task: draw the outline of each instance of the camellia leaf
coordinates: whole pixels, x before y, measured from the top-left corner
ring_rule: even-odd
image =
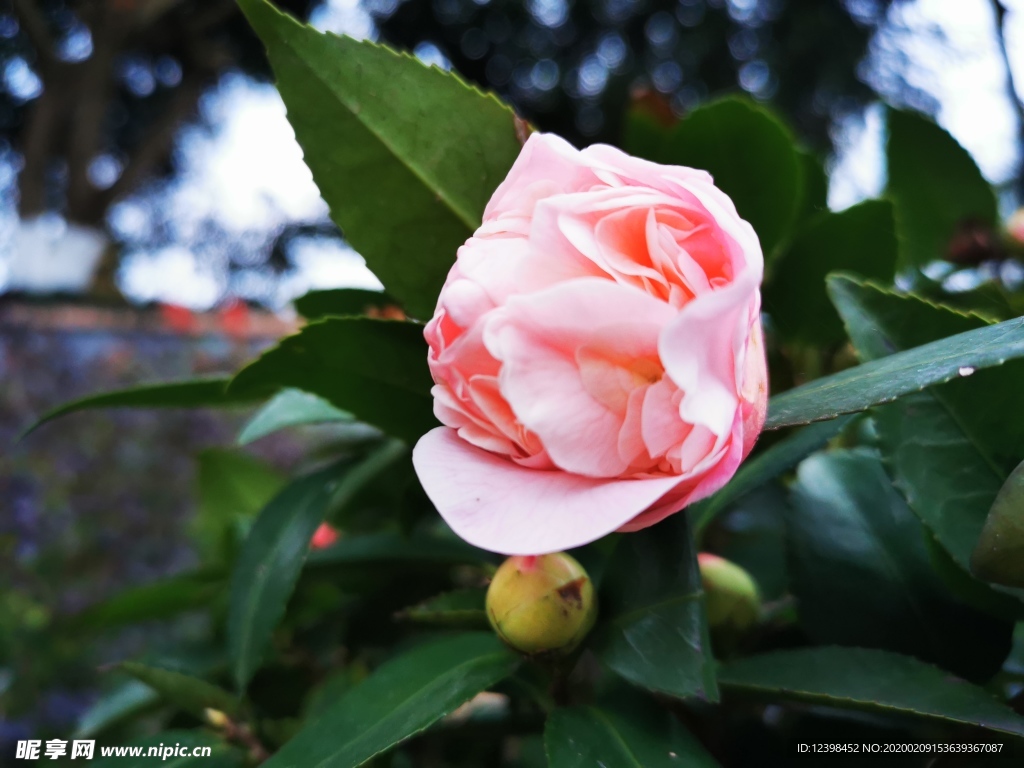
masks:
[[[240,690],[244,689],[261,661],[274,629],[283,614],[309,550],[311,537],[324,518],[339,470],[332,467],[300,479],[287,486],[261,511],[242,547],[232,575],[227,631],[228,646],[236,684]]]
[[[103,693],[78,719],[73,738],[80,739],[94,738],[98,734],[158,705],[161,696],[151,687],[135,679],[130,678],[113,688]]]
[[[157,691],[164,699],[183,710],[197,717],[203,717],[205,710],[209,708],[232,714],[238,710],[239,700],[227,691],[199,678],[179,672],[134,662],[121,662],[118,668]]]
[[[385,292],[354,288],[339,288],[326,290],[310,291],[294,301],[296,311],[307,320],[317,320],[332,316],[338,317],[349,316],[380,316],[387,312],[395,313],[398,303]]]
[[[1019,397],[1019,382],[1024,362],[1015,361],[997,369],[974,371],[972,367],[964,367],[958,380],[877,410],[873,415],[882,453],[894,482],[916,514],[963,570],[967,571],[987,515],[999,491],[1024,448],[1024,415],[1011,405]],[[910,296],[901,295],[845,277],[830,277],[829,289],[861,359],[871,360],[917,343],[930,336],[953,332],[966,327],[983,326],[952,337],[963,338],[1012,326],[1020,319],[989,326],[978,317],[966,316]],[[905,353],[897,352],[876,362],[884,362]]]
[[[764,289],[764,308],[770,315],[783,338],[815,344],[825,344],[843,339],[843,326],[829,300],[825,285],[826,274],[838,270],[848,270],[868,278],[891,281],[895,273],[898,249],[892,205],[889,201],[869,200],[837,213],[824,211],[805,223],[786,246],[781,249],[773,263],[770,277]]]
[[[699,696],[715,702],[718,696],[705,613],[702,602],[703,590],[687,515],[676,515],[650,528],[620,538],[600,587],[604,598],[594,641],[595,650],[606,665],[630,682],[645,688],[679,697]]]
[[[211,378],[146,385],[91,395],[62,405],[48,412],[21,434],[23,438],[44,424],[59,417],[79,411],[106,408],[181,408],[220,407],[246,404],[260,398],[251,394],[227,393],[227,387],[230,380],[225,378]]]
[[[988,514],[977,545],[971,556],[971,570],[979,577],[987,581],[1007,586],[1024,588],[1024,461],[1009,476],[997,495]]]
[[[699,107],[683,119],[670,133],[657,158],[662,163],[687,166],[707,170],[714,178],[715,184],[733,200],[740,215],[754,227],[766,256],[788,235],[800,211],[803,193],[803,166],[790,131],[767,110],[746,99],[727,97]]]
[[[976,726],[1000,733],[1024,735],[1024,719],[984,690],[921,661],[889,652],[869,649],[825,647],[780,651],[750,657],[724,665],[717,674],[723,690],[769,697],[773,699],[786,698],[824,706],[922,718],[942,722]]]
[[[998,221],[998,207],[994,192],[981,173],[971,156],[950,134],[923,115],[897,110],[888,110],[888,194],[896,203],[904,267],[918,267],[946,257],[948,248],[959,227],[972,225],[995,226]]]
[[[629,706],[606,707],[588,706],[555,709],[548,718],[545,730],[545,748],[550,768],[591,768],[598,765],[607,768],[714,768],[717,764],[697,741],[665,711],[660,711],[648,702],[629,697]]]
[[[822,452],[801,463],[786,514],[791,589],[798,601],[801,626],[813,643],[877,648],[909,654],[971,680],[986,681],[999,670],[1010,648],[1013,623],[995,619],[954,600],[935,571],[926,544],[926,530],[891,483],[876,452],[862,449]]]
[[[353,421],[352,415],[335,407],[316,395],[297,389],[287,388],[278,393],[253,416],[239,435],[237,442],[241,445],[246,445],[285,428],[333,422]]]
[[[359,252],[390,293],[416,318],[431,317],[438,295],[457,250],[480,223],[487,200],[506,175],[519,152],[513,112],[493,96],[483,94],[456,76],[375,44],[322,33],[279,12],[267,0],[240,0],[239,4],[266,47],[289,118],[318,187],[350,244]]]
[[[809,454],[817,450],[842,432],[856,416],[844,416],[828,421],[809,425],[780,441],[742,464],[732,479],[721,489],[711,496],[689,507],[688,513],[694,521],[695,534],[699,539],[709,523],[721,512],[738,499],[793,467]]]
[[[263,764],[267,768],[284,768],[288,766],[317,766],[321,768],[354,768],[422,731],[466,701],[512,674],[519,662],[518,657],[503,646],[493,633],[469,633],[446,638],[420,646],[384,664],[368,678],[345,694],[305,727],[276,754]]]
[[[229,392],[241,395],[289,387],[295,387],[314,394],[356,417],[412,444],[424,433],[437,425],[430,391],[433,384],[427,365],[427,350],[422,327],[416,323],[364,318],[328,318],[308,325],[296,334],[288,337],[238,373],[229,388]]]
[[[814,380],[771,399],[765,429],[771,429],[829,419],[845,413],[859,412],[873,406],[891,402],[902,396],[1024,356],[1024,318],[1017,318],[999,324],[968,331],[865,363],[856,367]]]

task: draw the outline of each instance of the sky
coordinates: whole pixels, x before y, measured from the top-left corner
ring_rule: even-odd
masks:
[[[184,245],[201,239],[201,226],[211,218],[240,239],[254,231],[271,231],[288,222],[318,222],[328,214],[305,163],[274,86],[255,83],[239,75],[229,75],[201,101],[202,124],[181,131],[176,150],[182,173],[163,194],[162,214],[175,230],[181,245],[152,250],[140,247],[126,255],[118,279],[123,293],[138,301],[158,300],[201,310],[213,307],[225,292],[225,271],[203,257],[199,247]],[[989,0],[914,0],[894,6],[888,28],[876,38],[862,72],[888,98],[895,99],[900,78],[936,96],[940,105],[937,120],[972,153],[988,180],[999,186],[1011,178],[1017,164],[1016,115],[1008,99],[1005,67],[996,43],[994,15]],[[298,242],[291,252],[298,268],[284,279],[265,284],[255,271],[231,287],[255,295],[272,294],[271,304],[280,309],[309,289],[345,286],[380,288],[379,283],[356,253],[338,242],[309,239]],[[838,210],[880,193],[884,186],[884,120],[880,104],[837,128],[839,154],[832,161],[829,207]],[[360,38],[374,37],[373,24],[358,0],[328,0],[311,19],[320,28]],[[130,199],[114,208],[110,221],[115,231],[128,241],[141,237],[150,224],[142,203]],[[1008,40],[1017,81],[1024,86],[1024,0],[1013,0],[1008,21]],[[417,55],[437,64],[438,51],[425,46]],[[0,240],[10,236],[11,221],[0,222]],[[11,72],[5,76],[26,79],[25,73]]]

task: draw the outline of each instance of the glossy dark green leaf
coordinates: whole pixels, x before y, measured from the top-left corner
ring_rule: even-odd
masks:
[[[486,588],[467,588],[444,593],[404,610],[399,614],[399,618],[410,622],[434,625],[455,626],[469,628],[485,628],[489,625],[485,607]]]
[[[987,581],[1007,586],[1024,588],[1024,461],[1008,477],[996,497],[988,514],[979,539],[971,558],[971,569],[974,574]]]
[[[631,700],[628,707],[581,706],[555,709],[549,716],[545,730],[545,746],[549,768],[673,768],[713,768],[718,765],[697,741],[666,712],[644,702],[645,706]]]
[[[993,226],[999,221],[995,194],[970,155],[950,134],[922,114],[890,109],[888,116],[888,194],[897,204],[903,266],[918,267],[946,256],[948,246],[958,227],[970,223]]]
[[[873,413],[883,456],[894,482],[920,519],[963,570],[968,570],[971,554],[980,536],[987,513],[1016,461],[1010,458],[1024,446],[1024,415],[1012,405],[1018,398],[1022,361],[1014,361],[998,369],[973,371],[967,367],[957,381],[913,395]],[[830,277],[830,292],[861,358],[871,360],[897,351],[879,363],[897,356],[899,350],[933,336],[956,332],[964,327],[983,326],[953,338],[993,331],[1021,321],[1015,320],[988,326],[980,318],[962,315],[915,298],[897,294],[844,277]]]
[[[210,560],[215,561],[223,557],[235,540],[242,537],[248,523],[285,484],[285,478],[269,465],[245,453],[220,449],[207,449],[198,455],[198,507],[190,527],[202,553]]]
[[[730,196],[741,216],[753,225],[766,256],[787,236],[797,217],[803,197],[803,167],[790,132],[777,118],[764,108],[746,99],[728,97],[697,108],[673,129],[660,154],[660,162],[703,169],[711,173],[717,186]]]
[[[802,222],[829,210],[827,201],[829,180],[823,164],[820,158],[810,151],[799,149],[798,153],[802,170],[803,188],[800,210],[798,216],[798,221]]]
[[[376,44],[323,34],[280,13],[266,0],[240,0],[240,6],[265,45],[290,119],[315,181],[345,236],[387,288],[414,317],[429,318],[457,249],[480,223],[484,206],[520,152],[512,111],[495,98],[465,84],[457,75],[426,66],[408,54],[399,54]]]
[[[830,419],[845,413],[859,412],[873,406],[891,402],[901,397],[950,380],[1024,356],[1024,319],[1017,318],[995,325],[975,329],[900,352],[818,379],[770,399],[766,430]]]
[[[310,566],[389,564],[434,564],[439,565],[476,564],[493,561],[493,556],[458,539],[421,536],[406,536],[396,533],[376,533],[354,536],[344,536],[332,546],[312,553],[309,559]]]
[[[187,573],[137,587],[130,588],[102,602],[90,607],[68,620],[72,629],[106,629],[148,621],[166,619],[186,611],[206,606],[227,589],[227,574],[220,568],[211,568],[200,571]]]
[[[57,418],[74,412],[106,408],[181,408],[220,407],[245,404],[259,398],[251,394],[227,393],[228,378],[211,378],[146,385],[87,396],[50,410],[20,435],[23,438],[44,424]]]
[[[918,660],[885,651],[867,649],[826,647],[779,651],[746,658],[723,666],[719,671],[719,681],[724,691],[759,695],[775,700],[783,698],[824,706],[922,718],[945,723],[973,725],[1001,733],[1024,735],[1024,719],[985,690]]]
[[[714,495],[689,507],[688,513],[694,521],[695,533],[699,538],[709,523],[733,502],[790,469],[811,453],[817,450],[839,434],[854,420],[855,416],[844,416],[828,421],[809,425],[782,440],[744,462],[731,480]]]
[[[717,701],[717,687],[705,613],[702,602],[703,592],[693,540],[685,515],[675,515],[653,527],[620,538],[602,583],[602,611],[592,646],[606,665],[627,680],[641,687],[679,697],[697,696]]]
[[[869,278],[891,282],[895,273],[898,249],[892,205],[889,201],[869,200],[837,213],[824,211],[802,225],[788,244],[780,250],[772,265],[771,275],[764,289],[764,308],[770,315],[780,335],[786,339],[815,344],[833,343],[843,339],[843,326],[826,293],[825,278],[828,273],[838,270],[847,270]]]
[[[93,739],[102,732],[151,709],[160,702],[160,694],[149,686],[135,679],[127,679],[111,689],[103,692],[85,711],[79,718],[72,738],[81,739]]]
[[[279,392],[254,415],[239,434],[237,441],[239,445],[246,445],[283,429],[305,425],[352,421],[352,415],[335,407],[318,396],[298,389],[288,388]]]
[[[242,547],[232,575],[227,631],[227,639],[235,681],[239,689],[244,689],[257,668],[270,641],[273,630],[283,614],[309,550],[310,538],[322,521],[333,492],[337,469],[330,468],[298,480],[285,487],[260,513]]]
[[[197,730],[172,730],[124,742],[111,748],[126,750],[120,755],[116,751],[106,757],[101,757],[101,748],[112,745],[96,744],[93,761],[84,761],[92,768],[144,768],[158,763],[163,768],[241,768],[245,763],[244,754],[208,732]],[[194,755],[193,750],[201,747],[210,747],[209,755]],[[139,755],[131,756],[131,748],[141,748]],[[149,755],[151,747],[157,751]],[[176,756],[174,752],[184,752]],[[163,757],[166,748],[167,757]]]
[[[372,290],[352,288],[335,289],[311,291],[295,300],[296,311],[307,320],[316,320],[331,316],[335,317],[369,315],[397,306],[397,302],[384,292]]]
[[[285,339],[239,372],[231,383],[229,391],[237,394],[264,392],[285,387],[295,387],[314,394],[356,417],[412,444],[424,433],[436,425],[430,391],[433,384],[427,365],[427,348],[422,327],[414,323],[364,318],[330,318],[309,324],[298,333]]]
[[[232,715],[238,708],[239,702],[237,697],[219,687],[199,678],[176,671],[130,661],[119,663],[118,668],[158,692],[162,698],[177,707],[197,717],[203,717],[205,711],[208,707]]]
[[[1010,646],[1012,623],[995,619],[952,599],[944,583],[934,571],[926,543],[927,532],[890,481],[876,452],[860,449],[815,454],[800,465],[786,517],[791,589],[798,600],[801,625],[813,643],[878,648],[912,655],[972,680],[987,680],[1000,668]]]
[[[510,675],[519,663],[518,657],[504,647],[493,633],[470,633],[442,639],[420,646],[386,663],[360,684],[348,692],[307,725],[273,757],[262,765],[266,768],[284,768],[288,766],[317,766],[321,768],[354,768],[422,731],[466,701]]]

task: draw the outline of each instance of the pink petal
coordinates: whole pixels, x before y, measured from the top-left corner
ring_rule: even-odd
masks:
[[[543,554],[574,548],[598,539],[622,526],[656,502],[680,483],[680,478],[672,476],[643,479],[607,480],[584,477],[564,472],[529,469],[466,443],[448,427],[439,427],[425,434],[418,442],[413,452],[413,462],[418,476],[429,498],[455,533],[470,543],[487,550],[509,555]]]

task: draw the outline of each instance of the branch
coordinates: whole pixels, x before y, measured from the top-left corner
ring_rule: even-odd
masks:
[[[54,42],[49,30],[47,22],[33,0],[13,0],[13,7],[30,41],[37,50],[41,60],[47,63],[51,63],[56,60]]]
[[[185,77],[175,93],[169,105],[147,132],[143,141],[133,150],[121,175],[115,183],[100,195],[98,202],[102,210],[97,212],[100,216],[113,202],[135,190],[168,154],[178,129],[193,109],[207,84],[207,73],[196,73]]]

